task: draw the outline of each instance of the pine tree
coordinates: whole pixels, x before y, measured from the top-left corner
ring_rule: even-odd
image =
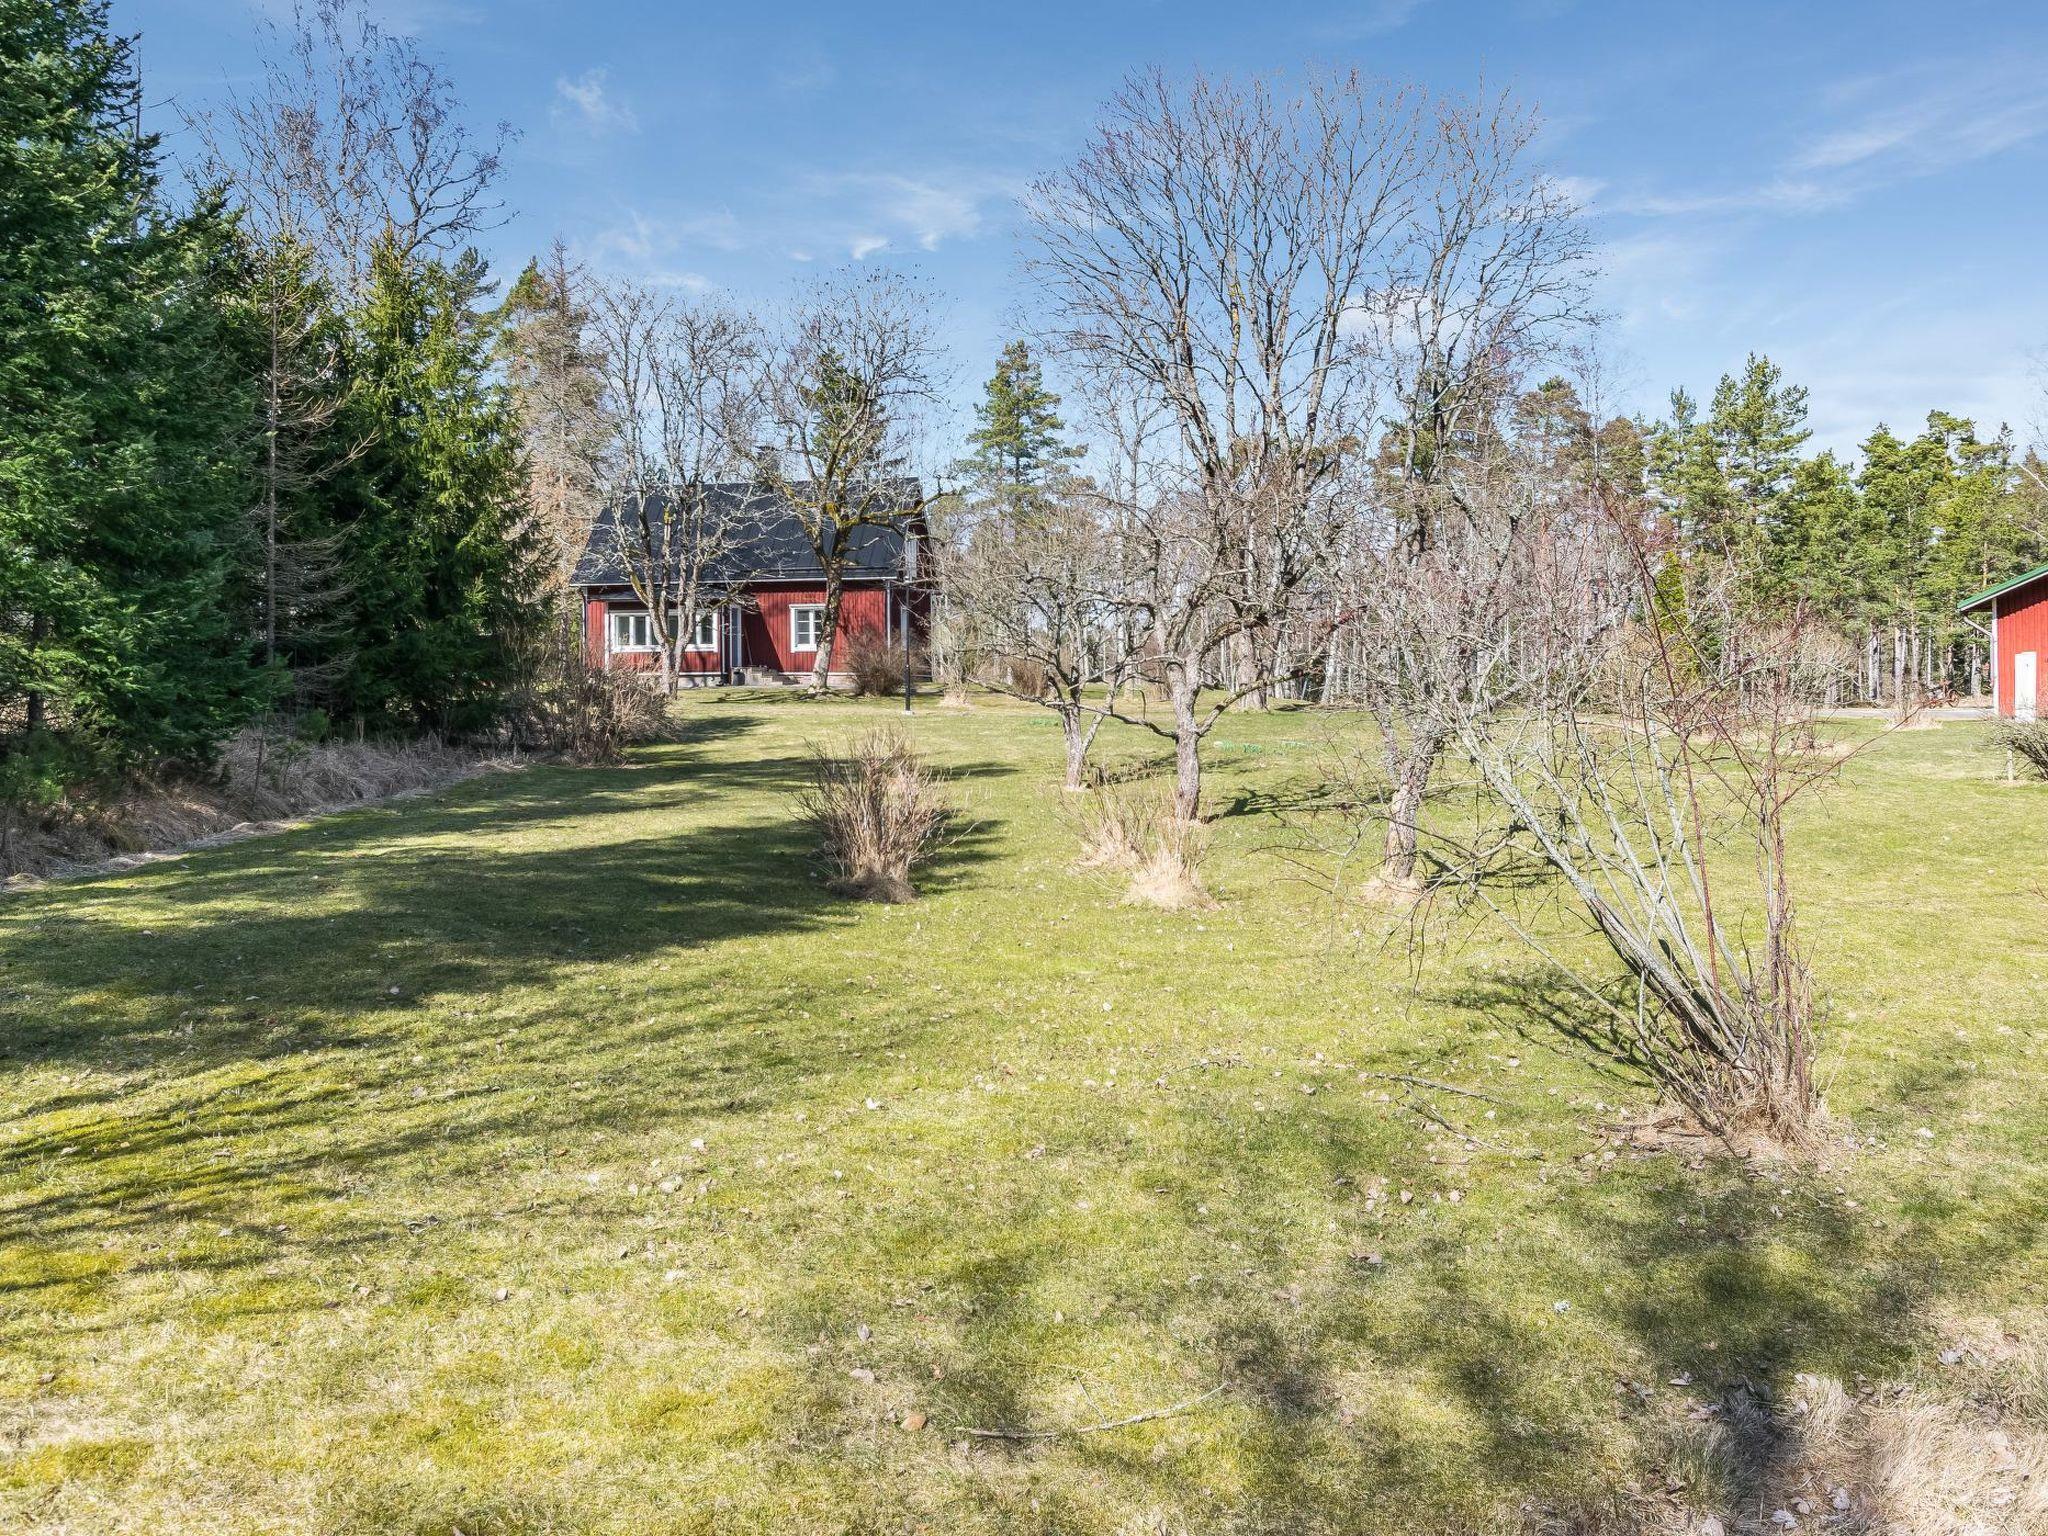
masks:
[[[1656,434],[1652,469],[1686,548],[1733,562],[1754,580],[1769,584],[1779,573],[1774,547],[1785,524],[1798,516],[1790,501],[1802,446],[1810,435],[1805,426],[1807,391],[1783,383],[1780,370],[1766,358],[1752,353],[1740,376],[1723,376],[1704,419],[1684,390],[1673,394],[1671,419]]]
[[[1064,442],[1064,424],[1057,413],[1061,398],[1045,386],[1040,366],[1021,339],[1006,346],[985,389],[984,400],[975,407],[979,425],[967,435],[971,451],[961,467],[996,491],[1037,485],[1083,451]]]
[[[531,625],[537,622],[538,554],[529,536],[517,428],[505,389],[490,375],[494,336],[473,306],[483,284],[482,263],[471,254],[453,265],[402,255],[386,240],[373,252],[365,302],[354,326],[350,417],[367,450],[334,485],[334,516],[344,529],[354,606],[355,658],[337,693],[343,710],[372,724],[468,733],[487,727],[498,712]]]
[[[228,300],[235,275],[230,220],[212,199],[180,215],[161,199],[156,138],[137,131],[138,92],[128,43],[109,35],[101,0],[0,0],[0,770],[10,794],[43,793],[95,766],[115,767],[159,757],[203,757],[245,712],[250,673],[230,590],[246,550],[243,533],[249,391],[235,364],[240,348]]]

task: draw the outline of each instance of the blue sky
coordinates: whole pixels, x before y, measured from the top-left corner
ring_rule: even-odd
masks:
[[[505,186],[516,215],[486,245],[509,268],[559,233],[593,265],[770,303],[799,274],[857,259],[914,266],[947,296],[945,317],[964,387],[983,377],[1016,317],[1015,190],[1071,153],[1122,74],[1149,65],[1224,72],[1352,65],[1446,89],[1510,85],[1544,114],[1543,162],[1586,197],[1602,253],[1601,290],[1628,405],[1655,413],[1675,384],[1703,395],[1750,350],[1766,351],[1811,392],[1816,441],[1848,450],[1879,420],[1908,431],[1936,406],[2031,435],[2043,408],[2035,362],[2048,346],[2048,11],[2038,0],[1765,4],[1574,3],[1570,0],[1369,0],[1355,4],[1040,3],[1012,8],[849,0],[836,4],[669,4],[637,0],[376,0],[375,10],[440,56],[480,120],[507,119],[521,130]],[[251,74],[260,0],[112,0],[116,27],[141,34],[147,90],[161,128],[174,129],[173,99],[198,104]]]

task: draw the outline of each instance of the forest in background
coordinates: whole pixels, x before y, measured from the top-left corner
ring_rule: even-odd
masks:
[[[0,802],[29,811],[169,763],[203,771],[225,740],[254,724],[292,735],[491,737],[550,654],[562,581],[594,505],[592,409],[605,384],[589,338],[593,317],[561,254],[531,263],[503,297],[475,242],[504,216],[493,191],[511,130],[472,127],[450,82],[410,40],[382,33],[351,6],[328,4],[274,35],[263,82],[190,124],[191,162],[174,175],[161,140],[141,130],[134,55],[96,0],[0,0],[0,621]],[[1734,563],[1759,601],[1806,606],[1837,640],[1836,700],[1896,703],[1983,690],[1984,637],[1954,611],[1959,597],[2048,558],[2048,484],[2036,450],[1936,409],[1913,437],[1877,426],[1851,461],[1807,451],[1806,392],[1758,355],[1698,403],[1680,391],[1663,421],[1600,419],[1562,376],[1516,397],[1515,421],[1635,507],[1676,562],[1703,553]],[[1389,417],[1389,442],[1415,414],[1411,397]],[[1325,664],[1343,659],[1334,634],[1319,639]],[[1073,474],[1052,455],[1033,474]]]

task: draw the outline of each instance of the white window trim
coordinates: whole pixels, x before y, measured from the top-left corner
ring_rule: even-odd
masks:
[[[722,624],[719,609],[713,608],[700,611],[697,617],[699,622],[709,620],[711,627],[711,637],[708,642],[699,643],[693,638],[683,647],[686,651],[694,653],[716,653],[720,648],[720,641],[722,637]]]
[[[803,653],[815,654],[823,637],[825,604],[820,603],[792,604],[789,610],[790,620],[790,646],[792,654]],[[807,645],[800,640],[798,629],[798,615],[805,612],[812,612],[818,614],[817,629],[817,638]]]
[[[656,652],[660,648],[654,642],[654,633],[650,615],[643,609],[608,609],[607,620],[608,649],[611,654],[644,654]],[[629,620],[634,618],[640,618],[646,626],[649,643],[642,645],[619,642],[620,620]]]

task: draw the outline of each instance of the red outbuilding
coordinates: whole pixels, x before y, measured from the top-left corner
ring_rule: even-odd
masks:
[[[2042,658],[2048,654],[2048,565],[2043,565],[1970,597],[1958,606],[1965,615],[1988,609],[1994,700],[1998,715],[2026,722],[2035,719],[2039,713]]]
[[[708,487],[725,549],[706,564],[700,610],[679,658],[679,679],[685,686],[808,680],[822,639],[826,596],[823,567],[798,510],[762,485],[733,482]],[[662,556],[680,561],[682,536],[658,497],[647,520],[629,513],[623,537],[616,506],[600,512],[570,583],[584,603],[586,643],[593,666],[655,670],[659,666],[658,641],[642,593],[654,588],[645,573]],[[884,641],[922,646],[928,627],[929,601],[916,579],[915,552],[923,533],[921,518],[908,515],[888,522],[860,526],[844,535],[845,570],[834,651],[834,680],[845,680],[843,661],[849,643]],[[902,501],[913,508],[920,502],[914,486],[905,486]]]

